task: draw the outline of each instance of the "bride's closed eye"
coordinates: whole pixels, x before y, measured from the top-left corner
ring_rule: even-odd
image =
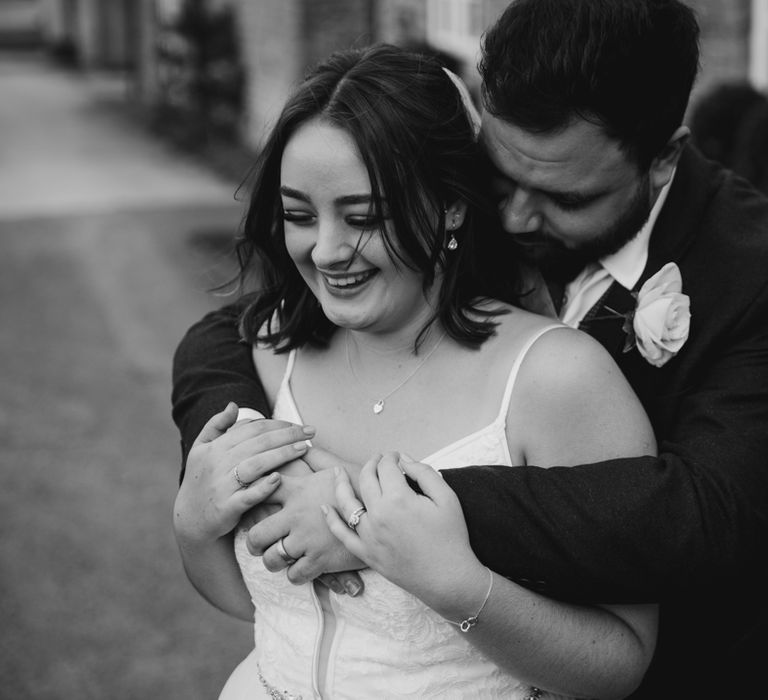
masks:
[[[383,228],[386,218],[382,216],[368,215],[350,215],[346,217],[346,222],[351,226],[366,230],[374,230]]]
[[[313,222],[316,218],[314,214],[305,211],[284,209],[283,212],[283,220],[287,222],[298,224],[308,224]]]

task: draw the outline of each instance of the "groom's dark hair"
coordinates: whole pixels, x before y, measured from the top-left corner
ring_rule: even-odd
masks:
[[[485,35],[480,69],[483,77],[483,98],[488,112],[530,132],[553,132],[565,127],[575,115],[601,125],[609,136],[620,141],[623,150],[645,170],[659,153],[682,122],[699,64],[699,28],[693,10],[677,0],[515,0]]]

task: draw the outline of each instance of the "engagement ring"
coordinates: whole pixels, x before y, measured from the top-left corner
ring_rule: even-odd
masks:
[[[348,527],[356,532],[356,528],[360,521],[361,516],[366,512],[365,506],[360,506],[351,513],[347,522]]]

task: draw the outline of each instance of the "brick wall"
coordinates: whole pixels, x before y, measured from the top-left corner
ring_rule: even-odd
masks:
[[[338,49],[367,45],[373,40],[375,3],[371,0],[236,0],[240,43],[247,72],[245,120],[243,130],[245,140],[253,147],[258,147],[266,132],[293,88],[308,68]]]
[[[375,6],[374,0],[302,0],[303,22],[302,28],[304,56],[307,65],[313,65],[327,57],[332,51],[369,45],[373,41]]]
[[[423,42],[426,35],[426,0],[388,0],[377,3],[375,19],[375,33],[378,40],[399,45]]]
[[[365,45],[375,40],[402,44],[422,40],[426,37],[427,0],[233,0],[238,7],[243,55],[248,71],[246,138],[253,145],[258,145],[265,125],[281,106],[291,88],[308,67],[338,49]],[[697,12],[702,28],[702,69],[691,103],[714,85],[724,80],[747,79],[749,67],[750,0],[687,0]],[[484,0],[486,23],[491,24],[508,4],[509,0]],[[474,66],[467,66],[468,82],[472,83]]]
[[[265,131],[281,109],[293,86],[302,74],[305,65],[302,32],[302,4],[300,0],[237,0],[238,24],[241,53],[247,74],[243,135],[246,143],[257,148],[264,138]]]
[[[718,84],[727,81],[744,81],[748,80],[750,55],[749,43],[751,8],[751,0],[687,0],[696,12],[701,28],[701,71],[691,99],[691,105],[695,104],[696,100]]]

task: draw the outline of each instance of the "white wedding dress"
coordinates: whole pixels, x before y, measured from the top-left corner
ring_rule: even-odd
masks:
[[[252,556],[246,549],[246,529],[240,527],[235,537],[235,553],[254,605],[254,649],[233,672],[220,695],[220,700],[267,698],[283,700],[387,698],[494,698],[515,699],[552,697],[516,680],[478,652],[461,632],[413,596],[370,569],[361,572],[365,591],[359,598],[335,594],[320,584],[292,585],[283,574],[266,571],[260,557]],[[505,433],[507,410],[518,369],[529,347],[545,332],[560,325],[544,327],[529,340],[512,367],[498,414],[492,423],[421,460],[439,470],[473,464],[512,464]],[[274,417],[302,423],[291,392],[290,379],[296,351],[291,353],[274,409]]]

